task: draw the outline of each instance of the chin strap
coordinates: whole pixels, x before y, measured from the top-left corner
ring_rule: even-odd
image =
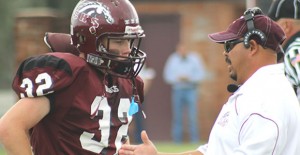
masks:
[[[139,111],[139,106],[137,102],[140,102],[140,99],[138,94],[137,93],[136,85],[135,80],[134,78],[131,78],[132,84],[132,93],[131,102],[129,110],[129,116],[131,116],[135,114]]]

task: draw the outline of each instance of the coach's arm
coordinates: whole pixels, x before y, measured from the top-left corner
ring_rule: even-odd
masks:
[[[145,131],[142,131],[141,136],[143,143],[144,144],[136,145],[130,145],[124,144],[119,151],[119,155],[203,155],[202,153],[196,150],[192,151],[185,152],[179,153],[164,153],[158,152],[155,146],[148,137]]]

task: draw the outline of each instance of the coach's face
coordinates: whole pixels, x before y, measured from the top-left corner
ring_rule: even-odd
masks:
[[[227,44],[231,44],[232,45],[227,45],[228,46],[226,50],[226,47],[225,47],[225,51],[223,53],[225,60],[228,65],[228,69],[230,78],[231,78],[239,83],[239,79],[242,75],[244,71],[243,63],[245,62],[247,57],[247,53],[245,50],[245,48],[242,41],[236,40],[232,41],[226,42],[225,41],[224,46]]]

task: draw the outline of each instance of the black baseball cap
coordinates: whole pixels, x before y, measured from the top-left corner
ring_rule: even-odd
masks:
[[[281,18],[285,18],[300,19],[300,0],[275,0],[271,5],[271,6],[269,10],[268,15],[272,20],[276,21],[280,19]]]

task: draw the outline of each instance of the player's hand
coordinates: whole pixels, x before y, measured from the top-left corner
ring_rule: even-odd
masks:
[[[137,145],[130,145],[124,144],[119,151],[119,155],[157,155],[157,150],[153,143],[151,141],[148,137],[146,131],[142,131],[141,134],[141,138],[143,142],[143,144]]]

